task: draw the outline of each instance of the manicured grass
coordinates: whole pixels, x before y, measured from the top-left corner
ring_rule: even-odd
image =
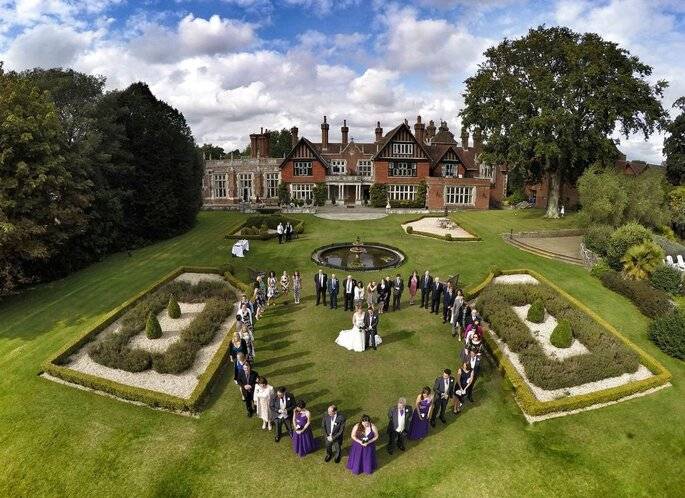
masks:
[[[36,376],[42,362],[103,315],[168,272],[181,265],[214,266],[227,263],[231,242],[223,237],[245,217],[220,212],[202,213],[194,230],[182,236],[135,252],[131,258],[122,253],[58,282],[41,286],[0,304],[0,495],[176,496],[244,495],[361,496],[433,496],[679,495],[685,488],[682,470],[685,463],[685,365],[662,354],[646,337],[647,321],[628,300],[605,289],[582,268],[531,255],[505,244],[498,234],[509,231],[574,227],[573,216],[554,222],[541,219],[539,211],[486,211],[455,214],[482,237],[483,241],[451,243],[407,236],[399,225],[411,216],[394,216],[375,221],[341,222],[305,216],[305,232],[298,241],[280,246],[274,241],[252,241],[248,258],[230,261],[241,278],[248,278],[248,269],[303,271],[305,297],[303,305],[277,304],[258,325],[256,369],[274,384],[287,384],[298,397],[304,397],[317,417],[315,434],[320,437],[320,416],[329,402],[336,402],[353,420],[368,412],[385,430],[385,412],[400,394],[411,399],[447,365],[455,371],[458,348],[437,317],[405,305],[403,311],[381,316],[380,334],[387,340],[378,352],[350,353],[332,343],[340,329],[349,327],[350,313],[313,307],[312,274],[317,270],[309,258],[313,249],[323,244],[359,237],[400,247],[409,259],[399,270],[405,279],[411,269],[431,269],[442,277],[459,272],[464,286],[480,282],[490,267],[535,269],[587,305],[665,365],[673,373],[673,386],[653,395],[593,411],[529,426],[523,419],[505,380],[488,364],[475,392],[476,404],[445,426],[438,425],[427,439],[390,458],[384,451],[385,438],[379,452],[380,471],[369,477],[352,477],[341,464],[323,464],[323,451],[299,460],[285,439],[277,445],[256,419],[247,419],[236,388],[227,376],[217,385],[207,409],[198,420],[135,406],[46,381]],[[381,273],[355,275],[365,281]]]

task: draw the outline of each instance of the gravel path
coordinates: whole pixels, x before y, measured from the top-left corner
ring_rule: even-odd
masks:
[[[216,281],[224,281],[223,277],[219,274],[207,273],[196,273],[188,272],[180,275],[173,280],[176,281],[185,281],[190,283],[194,285],[203,280]]]
[[[406,231],[407,227],[411,226],[414,231],[429,233],[442,236],[449,234],[455,238],[474,238],[473,235],[457,225],[450,229],[442,228],[439,224],[439,218],[435,217],[426,217],[419,220],[402,225],[402,228]]]
[[[510,275],[502,275],[498,276],[493,279],[493,283],[500,284],[539,284],[539,281],[530,275],[526,274],[514,274]]]

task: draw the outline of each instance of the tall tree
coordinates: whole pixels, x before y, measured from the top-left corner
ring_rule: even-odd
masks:
[[[285,128],[279,131],[270,131],[270,156],[277,158],[283,157],[291,151],[292,147],[292,136],[290,131]]]
[[[647,80],[653,69],[614,43],[606,41],[594,33],[578,34],[567,28],[540,26],[518,40],[506,40],[485,51],[486,60],[479,67],[476,75],[466,80],[465,107],[461,113],[465,126],[480,128],[487,138],[482,158],[487,161],[505,163],[512,168],[521,168],[531,173],[538,173],[550,182],[546,217],[558,217],[559,191],[563,181],[575,182],[582,172],[593,162],[611,163],[617,154],[616,143],[610,137],[617,130],[624,136],[640,132],[647,138],[666,123],[666,114],[660,101],[667,83],[660,81],[651,86]]]
[[[225,158],[226,154],[225,150],[222,147],[211,144],[203,144],[199,149],[200,153],[202,154],[205,159],[221,159]]]
[[[664,146],[663,151],[666,157],[666,176],[669,182],[674,185],[685,185],[685,97],[681,97],[674,103],[673,107],[680,109],[680,113],[666,128],[667,136],[664,141]]]

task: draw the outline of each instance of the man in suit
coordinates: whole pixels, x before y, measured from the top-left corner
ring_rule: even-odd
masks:
[[[238,379],[238,383],[245,401],[248,417],[252,417],[254,413],[254,391],[258,375],[257,371],[253,371],[249,363],[245,363],[242,370],[239,372]]]
[[[443,284],[440,282],[439,277],[435,277],[432,286],[431,312],[432,313],[438,314],[440,310],[440,303],[442,295],[444,291]]]
[[[338,412],[336,405],[330,405],[322,421],[322,426],[325,437],[325,447],[326,451],[325,462],[329,462],[334,457],[335,463],[339,463],[341,459],[341,450],[342,446],[346,420],[343,414]]]
[[[277,231],[278,241],[279,244],[282,244],[284,235],[284,231],[285,231],[284,227],[282,223],[279,223],[277,227]]]
[[[364,318],[365,338],[365,347],[371,347],[375,350],[377,350],[377,347],[375,338],[377,333],[377,329],[379,321],[379,315],[375,311],[373,306],[369,306],[368,310],[365,314]]]
[[[446,323],[448,319],[451,319],[452,308],[455,300],[456,294],[452,286],[451,282],[448,282],[444,292],[443,301],[443,323]]]
[[[425,271],[424,277],[421,277],[419,284],[421,291],[421,307],[427,309],[429,302],[433,284],[433,279],[430,275],[429,271]]]
[[[347,310],[352,311],[354,310],[354,293],[356,285],[356,282],[349,274],[343,283],[344,301],[344,310],[347,311]]]
[[[412,413],[411,407],[407,406],[405,398],[400,398],[396,406],[392,406],[388,412],[388,417],[389,421],[387,430],[389,439],[387,450],[389,454],[393,454],[395,443],[401,451],[405,451],[405,443]]]
[[[330,308],[335,310],[337,307],[337,299],[339,291],[339,281],[334,273],[333,275],[332,273],[331,278],[328,282],[328,289]]]
[[[401,296],[404,288],[404,283],[400,275],[401,274],[397,274],[393,282],[393,288],[392,286],[393,294],[393,311],[396,311],[400,309]]]
[[[386,276],[384,280],[385,290],[383,308],[383,312],[387,312],[389,309],[391,297],[392,287],[392,283],[389,276]]]
[[[316,294],[316,305],[318,306],[322,297],[324,306],[326,306],[326,301],[327,283],[328,281],[327,274],[322,271],[320,268],[318,272],[314,277],[315,286]]]
[[[451,369],[445,369],[440,377],[436,378],[434,385],[435,401],[435,408],[433,411],[430,422],[431,426],[435,427],[435,420],[438,416],[443,423],[446,423],[445,416],[447,405],[454,393],[455,385],[455,380],[451,373]]]
[[[277,389],[276,396],[271,400],[270,407],[273,417],[276,423],[275,441],[279,442],[281,438],[283,425],[285,425],[288,434],[292,439],[292,424],[293,412],[295,405],[295,399],[293,395],[285,389],[287,388],[282,386]]]

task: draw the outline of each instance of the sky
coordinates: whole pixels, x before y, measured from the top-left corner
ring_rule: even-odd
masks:
[[[415,0],[411,2],[372,0],[0,0],[0,59],[7,69],[22,70],[34,67],[70,67],[83,72],[107,77],[107,89],[122,89],[136,81],[146,81],[157,96],[183,112],[198,143],[213,143],[231,150],[249,144],[249,134],[259,130],[298,127],[301,135],[319,142],[322,115],[328,115],[331,141],[339,141],[341,121],[346,118],[352,139],[371,142],[377,120],[387,131],[407,118],[411,125],[420,114],[424,122],[445,120],[458,135],[458,114],[463,105],[464,80],[475,72],[485,49],[506,38],[517,38],[540,24],[567,26],[579,32],[594,32],[617,43],[654,68],[652,81],[663,79],[670,83],[662,104],[669,109],[678,97],[685,95],[685,0]],[[621,139],[620,149],[630,158],[661,163],[663,136],[655,135],[646,142],[640,135]]]

